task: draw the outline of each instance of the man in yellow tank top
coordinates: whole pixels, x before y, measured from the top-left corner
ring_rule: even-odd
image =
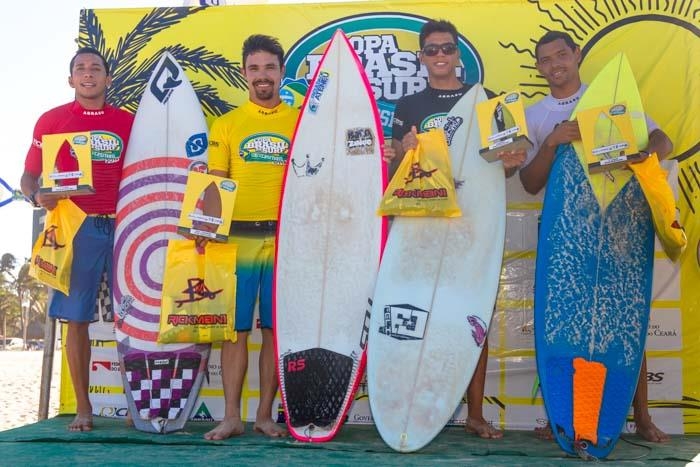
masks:
[[[268,436],[277,437],[286,435],[285,429],[276,424],[271,416],[272,406],[277,388],[272,320],[272,280],[275,250],[275,236],[284,172],[291,140],[299,112],[282,102],[279,96],[279,88],[283,72],[283,50],[276,38],[260,35],[252,35],[243,44],[243,72],[249,86],[249,101],[215,120],[210,130],[209,170],[211,174],[234,179],[239,183],[229,241],[238,244],[235,328],[237,332],[237,342],[223,341],[221,353],[222,378],[225,398],[225,415],[219,425],[203,436],[210,440],[221,440],[245,432],[240,409],[242,388],[248,365],[247,338],[253,326],[253,313],[255,302],[259,297],[259,311],[263,342],[259,360],[260,400],[253,429]]]

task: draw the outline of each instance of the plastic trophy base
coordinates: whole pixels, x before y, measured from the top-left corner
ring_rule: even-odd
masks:
[[[648,155],[644,153],[634,153],[636,154],[625,155],[607,159],[600,160],[599,162],[589,163],[588,168],[589,173],[592,174],[611,171],[616,169],[625,168],[629,163],[633,163],[641,161],[648,157]]]
[[[63,186],[57,185],[52,187],[40,187],[39,192],[44,196],[54,196],[61,197],[81,195],[90,195],[95,193],[95,189],[89,185],[79,185]]]
[[[184,236],[199,236],[208,238],[213,241],[222,242],[227,242],[229,236],[205,230],[187,227],[179,226],[177,228],[177,233]]]
[[[495,143],[487,148],[480,149],[479,153],[483,158],[489,162],[494,162],[499,160],[498,154],[507,151],[527,150],[532,149],[533,145],[526,135],[518,135],[518,136],[506,138]]]

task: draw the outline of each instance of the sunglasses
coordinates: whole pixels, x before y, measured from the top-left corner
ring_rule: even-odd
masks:
[[[425,46],[422,50],[422,54],[429,56],[436,56],[440,50],[446,55],[450,55],[454,54],[457,50],[457,45],[453,43],[445,43],[441,44],[429,44]]]

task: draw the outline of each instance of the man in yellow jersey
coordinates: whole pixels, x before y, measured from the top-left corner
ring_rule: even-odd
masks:
[[[259,360],[260,396],[254,427],[256,431],[272,437],[286,436],[286,430],[274,422],[271,415],[272,407],[277,388],[272,320],[272,283],[275,248],[275,238],[280,198],[290,143],[299,112],[282,102],[279,96],[280,81],[284,73],[283,60],[284,52],[277,39],[262,35],[251,35],[243,44],[243,73],[249,86],[249,101],[213,121],[210,133],[209,170],[211,174],[235,179],[239,184],[231,228],[230,242],[238,244],[236,309],[235,326],[238,335],[236,343],[225,341],[222,345],[221,357],[222,375],[225,400],[225,416],[218,426],[204,435],[207,440],[219,440],[242,434],[244,430],[240,409],[242,388],[248,365],[247,338],[253,326],[253,309],[258,298],[263,341]],[[200,238],[197,243],[202,244],[207,240]]]

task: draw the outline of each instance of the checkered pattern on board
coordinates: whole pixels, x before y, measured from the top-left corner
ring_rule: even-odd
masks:
[[[134,353],[124,357],[126,375],[130,391],[141,419],[150,419],[158,417],[169,419],[176,419],[186,404],[198,373],[201,357],[199,353],[193,352],[158,352],[149,354],[141,353]]]

